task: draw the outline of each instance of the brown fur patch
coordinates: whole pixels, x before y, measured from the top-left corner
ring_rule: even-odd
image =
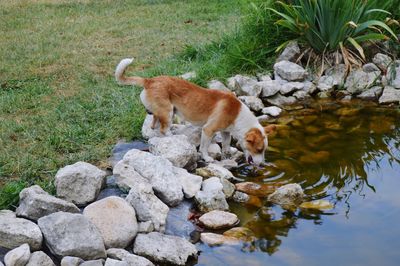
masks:
[[[265,137],[264,136],[260,130],[256,128],[252,128],[247,132],[245,136],[246,144],[246,148],[253,154],[259,154],[264,152],[265,145],[264,144]]]

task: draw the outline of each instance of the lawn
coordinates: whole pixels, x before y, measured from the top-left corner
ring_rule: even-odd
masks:
[[[149,76],[160,62],[171,62],[167,75],[190,70],[168,58],[184,50],[186,45],[195,45],[217,40],[225,33],[233,30],[240,16],[240,9],[247,5],[246,1],[236,0],[190,0],[186,1],[160,0],[67,1],[57,0],[0,0],[0,177],[0,208],[9,207],[16,203],[18,193],[22,188],[35,183],[54,193],[51,181],[59,168],[77,161],[87,161],[105,169],[108,165],[107,159],[114,144],[120,139],[139,138],[141,125],[144,117],[144,110],[138,98],[139,90],[129,87],[118,87],[112,77],[115,66],[123,57],[134,56],[137,60],[130,73],[138,72]]]

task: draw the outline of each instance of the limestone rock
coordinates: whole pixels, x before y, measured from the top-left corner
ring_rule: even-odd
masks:
[[[130,244],[138,232],[135,209],[123,199],[115,196],[111,196],[95,202],[89,205],[84,209],[83,214],[88,219],[98,228],[103,239],[106,248],[114,247],[117,248],[124,248]]]
[[[295,206],[299,205],[302,201],[304,196],[304,193],[302,189],[299,184],[293,183],[295,184],[288,184],[278,188],[275,192],[268,196],[268,201],[283,206]]]
[[[222,185],[222,190],[226,198],[231,198],[233,194],[235,191],[235,185],[231,183],[231,182],[224,178],[220,178],[220,180],[219,180]]]
[[[60,211],[76,213],[80,212],[79,208],[73,204],[64,200],[52,196],[46,192],[38,185],[35,185],[28,188],[23,189],[19,194],[20,198],[20,202],[19,206],[16,210],[16,215],[28,218],[32,220],[36,220],[42,217],[52,213]]]
[[[149,258],[153,261],[160,263],[168,263],[176,265],[185,265],[189,257],[197,257],[197,250],[195,246],[183,238],[161,234],[156,232],[154,232],[147,234],[140,234],[136,237],[133,250],[135,254]]]
[[[379,86],[373,86],[373,87],[367,90],[362,92],[361,94],[357,95],[357,97],[365,100],[369,100],[378,99],[382,94],[383,88]]]
[[[307,73],[305,69],[299,65],[285,60],[279,62],[274,65],[274,69],[277,73],[279,76],[288,81],[301,81],[305,79],[307,75]]]
[[[231,91],[220,81],[216,80],[212,80],[210,81],[209,81],[207,85],[209,87],[207,88],[213,89],[229,92]]]
[[[211,163],[205,167],[196,169],[196,174],[205,178],[213,177],[224,178],[228,180],[232,180],[235,179],[235,178],[232,173],[228,170],[219,165]]]
[[[65,256],[67,257],[63,257],[61,261],[61,266],[78,266],[82,263],[84,262],[81,258],[69,256]]]
[[[100,259],[96,260],[92,260],[86,261],[79,265],[82,266],[103,266],[104,262],[104,260],[103,259]]]
[[[127,251],[123,249],[117,249],[113,248],[107,250],[107,256],[113,259],[117,259],[125,262],[130,266],[155,266],[152,262],[145,258],[134,254],[132,254]]]
[[[253,231],[246,227],[235,227],[228,230],[223,233],[224,236],[233,237],[242,241],[249,242],[256,240],[255,233],[254,235]]]
[[[287,96],[289,97],[284,96],[279,93],[278,93],[272,97],[266,99],[266,100],[270,105],[274,105],[282,108],[282,107],[293,104],[297,102],[297,100],[296,98],[292,96]]]
[[[200,238],[202,242],[210,246],[223,245],[235,245],[240,243],[240,240],[236,238],[213,233],[201,233],[201,234]]]
[[[79,257],[86,260],[102,258],[106,256],[103,240],[100,233],[94,224],[93,224],[81,214],[75,214],[63,212],[57,212],[41,218],[38,220],[38,224],[43,234],[46,241],[46,244],[52,252],[54,254],[58,256],[70,256]]]
[[[17,218],[14,212],[7,210],[2,210],[0,213],[0,246],[5,248],[12,249],[18,247],[26,242],[29,245],[31,250],[39,250],[42,245],[43,237],[39,227],[34,223],[28,220],[21,218]]]
[[[206,228],[213,229],[221,229],[228,228],[232,227],[238,223],[239,221],[238,217],[235,214],[223,211],[215,210],[213,211],[212,211],[202,215],[199,219],[200,222],[205,225]]]
[[[55,184],[57,191],[57,196],[78,205],[84,205],[91,202],[95,200],[99,193],[105,182],[106,172],[101,170],[95,166],[85,162],[79,162],[65,167],[60,169],[57,173],[55,177]]]
[[[249,195],[243,192],[237,191],[235,191],[232,197],[233,201],[236,202],[240,203],[244,203],[248,201],[249,201],[250,198]]]
[[[300,208],[307,209],[312,209],[325,210],[329,210],[333,208],[334,208],[333,204],[326,200],[313,200],[315,201],[307,202],[303,202],[300,206]]]
[[[181,75],[179,77],[185,80],[192,80],[196,78],[197,77],[197,73],[194,71],[190,71],[192,72],[188,72]]]
[[[149,233],[153,231],[154,231],[154,226],[152,222],[150,221],[145,221],[147,222],[142,222],[138,223],[138,233]]]
[[[305,100],[311,97],[308,93],[302,90],[301,90],[294,92],[293,96],[298,100]]]
[[[259,96],[261,92],[261,88],[258,87],[254,85],[256,85],[258,81],[257,80],[253,78],[240,75],[235,76],[228,79],[228,88],[233,91],[239,96],[255,96],[255,97]]]
[[[120,160],[115,166],[113,170],[113,175],[114,175],[117,186],[122,190],[128,193],[130,189],[139,183],[148,183],[148,180],[143,177],[138,173],[135,170],[132,166],[126,164],[121,161]]]
[[[388,71],[386,78],[388,81],[388,85],[389,85],[397,89],[400,89],[400,66],[397,66],[393,72],[390,68]],[[400,64],[399,62],[398,64]]]
[[[215,177],[211,177],[203,182],[202,190],[196,193],[195,199],[198,204],[199,209],[204,212],[215,210],[228,210],[229,208],[227,201],[226,203],[225,195],[223,192],[223,186],[221,183],[219,178]]]
[[[268,80],[266,81],[262,81],[257,83],[256,86],[261,88],[262,91],[261,94],[262,97],[270,97],[274,95],[280,91],[282,85],[281,85],[279,81],[273,80]]]
[[[239,96],[238,98],[247,106],[253,111],[257,112],[264,108],[264,104],[262,102],[258,97],[252,96]]]
[[[373,63],[368,63],[364,65],[363,64],[362,70],[363,68],[363,71],[368,73],[372,72],[376,72],[379,71],[380,73],[380,69]]]
[[[160,156],[169,160],[174,166],[184,168],[191,170],[195,169],[197,165],[197,151],[195,146],[189,142],[188,138],[184,135],[172,135],[174,136],[161,137],[163,138],[155,137],[150,139],[149,142],[150,147],[149,148],[151,153],[157,156]]]
[[[279,56],[276,62],[279,62],[284,60],[293,62],[300,53],[300,49],[297,42],[295,41],[290,41],[283,51]]]
[[[175,167],[173,167],[173,171],[177,177],[181,180],[181,183],[183,191],[185,198],[192,198],[201,188],[201,186],[203,179],[201,176],[195,175],[190,173],[186,170],[181,168]]]
[[[340,86],[344,83],[346,72],[346,66],[343,64],[339,64],[325,71],[325,75],[321,77],[318,81],[317,87],[319,90],[324,92],[329,91],[338,86]]]
[[[381,53],[377,53],[373,58],[372,60],[374,64],[378,66],[382,71],[386,72],[386,71],[388,67],[392,62],[392,59],[387,55]]]
[[[51,259],[48,255],[41,251],[38,251],[31,254],[29,261],[26,265],[27,266],[55,266],[54,262]]]
[[[276,106],[269,106],[271,107],[266,107],[262,109],[262,113],[268,115],[275,117],[279,116],[281,114],[282,110],[282,109]]]
[[[344,85],[347,91],[353,94],[358,94],[372,86],[379,78],[380,73],[378,72],[373,72],[367,73],[361,70],[356,70],[351,72],[348,76]]]
[[[302,90],[304,87],[304,83],[302,82],[289,82],[287,83],[282,85],[280,91],[280,92],[282,95],[286,95],[291,93],[295,91]]]
[[[30,249],[28,244],[24,244],[10,251],[5,255],[4,260],[6,266],[24,266],[28,263],[31,254]]]
[[[159,126],[154,129],[151,128],[151,126],[153,119],[153,115],[149,114],[147,114],[143,123],[141,131],[143,138],[148,139],[155,137],[160,137],[164,136],[160,133]]]
[[[222,154],[221,147],[216,143],[211,143],[209,147],[208,148],[208,155],[210,156],[215,160],[220,159]]]
[[[400,89],[396,89],[390,86],[386,86],[383,91],[383,93],[381,97],[379,99],[379,103],[381,104],[400,103]]]
[[[155,196],[150,184],[142,183],[138,183],[136,186],[132,187],[127,197],[126,196],[126,201],[133,206],[136,212],[137,218],[140,222],[152,221],[155,230],[163,232],[165,230],[165,226],[167,215],[169,210],[168,206]]]
[[[234,168],[237,168],[238,167],[238,163],[235,160],[231,159],[225,159],[220,161],[216,161],[213,163],[223,167],[224,168],[230,170]]]
[[[130,265],[126,262],[112,259],[108,258],[107,259],[104,266],[128,266]]]

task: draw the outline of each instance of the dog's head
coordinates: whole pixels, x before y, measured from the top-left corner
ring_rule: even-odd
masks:
[[[265,156],[264,155],[268,145],[267,135],[276,129],[275,125],[270,125],[261,129],[257,128],[253,128],[246,132],[244,140],[244,147],[243,147],[247,162],[250,164],[254,164],[259,165],[264,163]]]

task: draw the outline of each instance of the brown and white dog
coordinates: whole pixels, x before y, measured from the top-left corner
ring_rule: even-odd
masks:
[[[208,162],[213,160],[208,154],[208,148],[215,133],[220,131],[222,136],[222,150],[224,157],[229,154],[231,139],[231,135],[239,142],[245,154],[247,161],[259,165],[264,162],[264,154],[268,144],[267,135],[274,128],[270,126],[263,128],[249,108],[240,101],[236,97],[233,93],[203,88],[194,84],[179,78],[168,76],[160,76],[152,78],[132,77],[124,77],[125,70],[133,61],[133,59],[122,59],[116,68],[115,73],[115,77],[118,83],[122,85],[136,85],[144,87],[140,97],[146,109],[154,115],[152,126],[153,130],[158,122],[160,123],[160,130],[162,134],[166,134],[169,129],[174,109],[179,117],[195,125],[202,126],[201,144],[199,150],[204,160]]]

